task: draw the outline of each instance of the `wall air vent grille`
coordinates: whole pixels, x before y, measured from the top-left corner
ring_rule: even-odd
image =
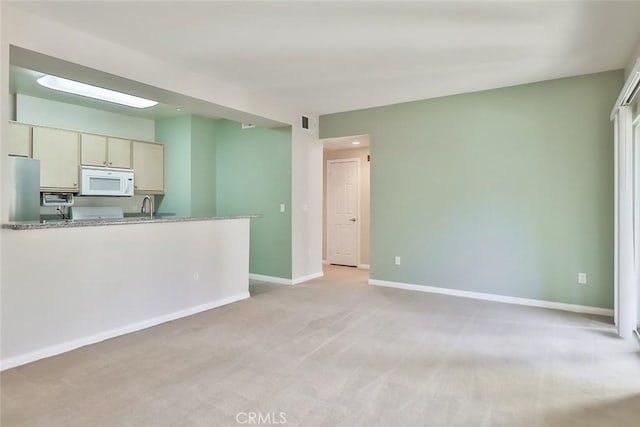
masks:
[[[304,116],[301,116],[301,128],[310,132],[314,132],[318,127],[318,120],[316,117],[312,117],[306,116],[302,115]]]

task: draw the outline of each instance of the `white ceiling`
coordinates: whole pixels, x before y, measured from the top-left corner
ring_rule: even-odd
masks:
[[[155,106],[147,108],[139,109],[77,95],[69,94],[41,86],[35,81],[46,73],[21,67],[14,65],[10,65],[10,93],[17,93],[51,100],[71,104],[132,116],[150,119],[155,119],[185,115],[191,113],[181,106],[179,107],[160,103]]]
[[[640,2],[344,2],[17,2],[19,7],[103,38],[247,88],[257,95],[275,97],[309,114],[323,114],[622,68],[626,66],[634,46],[640,39]]]
[[[370,145],[370,140],[369,135],[354,135],[356,136],[351,136],[331,138],[320,139],[323,145],[323,148],[330,151],[347,149],[360,148],[368,148]]]
[[[10,47],[10,92],[24,94],[77,105],[134,116],[152,119],[190,114],[194,114],[212,118],[224,118],[244,123],[249,123],[262,127],[281,127],[287,124],[198,99],[179,93],[166,90],[73,63],[15,46]],[[91,99],[81,96],[61,93],[53,90],[43,88],[35,82],[43,73],[49,74],[135,95],[158,101],[159,105],[143,109],[121,106],[109,102]]]

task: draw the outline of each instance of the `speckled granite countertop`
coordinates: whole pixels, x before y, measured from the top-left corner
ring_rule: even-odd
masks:
[[[120,219],[77,220],[46,220],[36,221],[14,222],[3,224],[1,228],[16,230],[26,230],[79,227],[119,225],[158,223],[197,221],[224,220],[228,219],[253,218],[260,218],[262,215],[247,215],[243,216],[198,217],[188,217],[168,216],[154,217],[152,220],[147,217],[127,217]]]

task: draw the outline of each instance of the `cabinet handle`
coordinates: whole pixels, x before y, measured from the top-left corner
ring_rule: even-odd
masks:
[[[107,163],[108,162],[104,161],[103,164],[106,165]]]
[[[112,164],[112,162],[109,162],[110,167]]]

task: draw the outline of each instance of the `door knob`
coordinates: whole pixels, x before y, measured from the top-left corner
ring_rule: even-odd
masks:
[[[349,221],[354,222],[356,222],[356,218],[353,218],[349,219]]]

